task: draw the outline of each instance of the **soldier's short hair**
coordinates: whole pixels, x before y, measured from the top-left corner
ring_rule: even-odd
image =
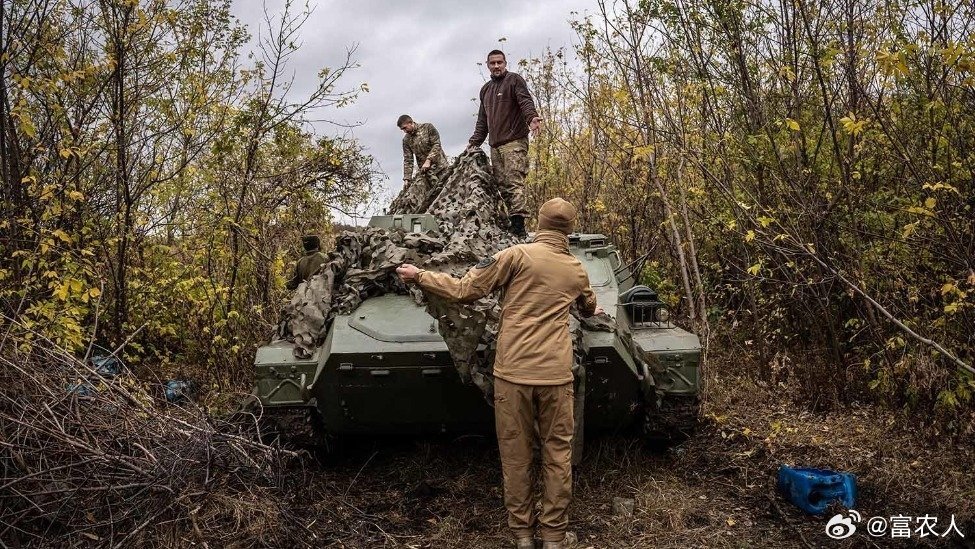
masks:
[[[487,58],[489,58],[494,55],[501,55],[504,60],[506,61],[506,57],[503,51],[502,51],[498,49],[494,49],[488,53]]]
[[[405,114],[399,116],[396,124],[398,128],[401,128],[404,123],[412,121],[412,119],[409,115]]]

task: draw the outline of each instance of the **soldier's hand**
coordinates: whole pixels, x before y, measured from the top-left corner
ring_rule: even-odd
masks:
[[[605,314],[605,311],[601,306],[597,306],[594,312],[594,316],[598,315]]]
[[[471,144],[469,144],[466,150],[467,153],[470,153],[475,152],[481,150],[481,148],[482,147]]]
[[[398,274],[402,281],[407,283],[415,281],[416,276],[419,270],[416,266],[408,263],[404,263],[396,269],[397,274]]]
[[[542,120],[541,118],[536,116],[531,120],[529,124],[529,128],[533,136],[537,136],[540,131]]]
[[[421,171],[425,172],[426,171],[431,167],[431,162],[429,159],[425,161],[421,167]]]
[[[404,178],[403,180],[403,184],[404,188],[408,187],[411,183],[411,179],[407,178]]]

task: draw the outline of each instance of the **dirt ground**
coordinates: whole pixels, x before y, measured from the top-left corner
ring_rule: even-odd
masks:
[[[940,443],[924,432],[921,423],[870,408],[847,408],[832,414],[812,414],[784,398],[776,391],[737,378],[718,381],[737,390],[721,392],[706,402],[700,431],[687,442],[669,449],[651,448],[635,438],[609,437],[590,439],[581,465],[576,470],[570,529],[578,537],[577,548],[630,547],[800,547],[975,546],[975,450],[969,443]],[[341,456],[303,469],[307,493],[297,494],[294,515],[304,521],[309,544],[348,547],[509,547],[502,500],[499,459],[493,438],[468,436],[454,439],[360,441]],[[864,525],[850,538],[840,541],[826,537],[826,521],[837,509],[822,517],[808,516],[775,493],[775,472],[782,463],[850,471],[857,475],[859,493],[856,508],[865,522],[870,516],[938,516],[935,532],[942,533],[952,515],[965,538],[953,531],[947,538],[931,535],[920,537],[913,526],[910,539],[867,536]],[[613,498],[634,499],[632,515],[613,514]]]

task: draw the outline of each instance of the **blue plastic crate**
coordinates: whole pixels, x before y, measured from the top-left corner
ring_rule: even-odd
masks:
[[[831,502],[838,501],[848,509],[855,508],[856,488],[856,479],[853,474],[821,469],[801,467],[790,467],[782,464],[778,472],[778,490],[791,502],[809,514],[823,514]]]

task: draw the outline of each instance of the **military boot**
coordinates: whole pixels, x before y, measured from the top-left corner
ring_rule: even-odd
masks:
[[[528,237],[525,228],[524,217],[519,215],[514,215],[509,217],[510,227],[510,232],[519,238],[523,238]]]
[[[516,549],[535,549],[535,542],[533,537],[521,537],[516,539],[515,544]]]
[[[577,535],[573,532],[566,532],[566,534],[562,541],[557,542],[551,541],[544,541],[542,545],[542,549],[567,549],[573,546],[577,541]]]

